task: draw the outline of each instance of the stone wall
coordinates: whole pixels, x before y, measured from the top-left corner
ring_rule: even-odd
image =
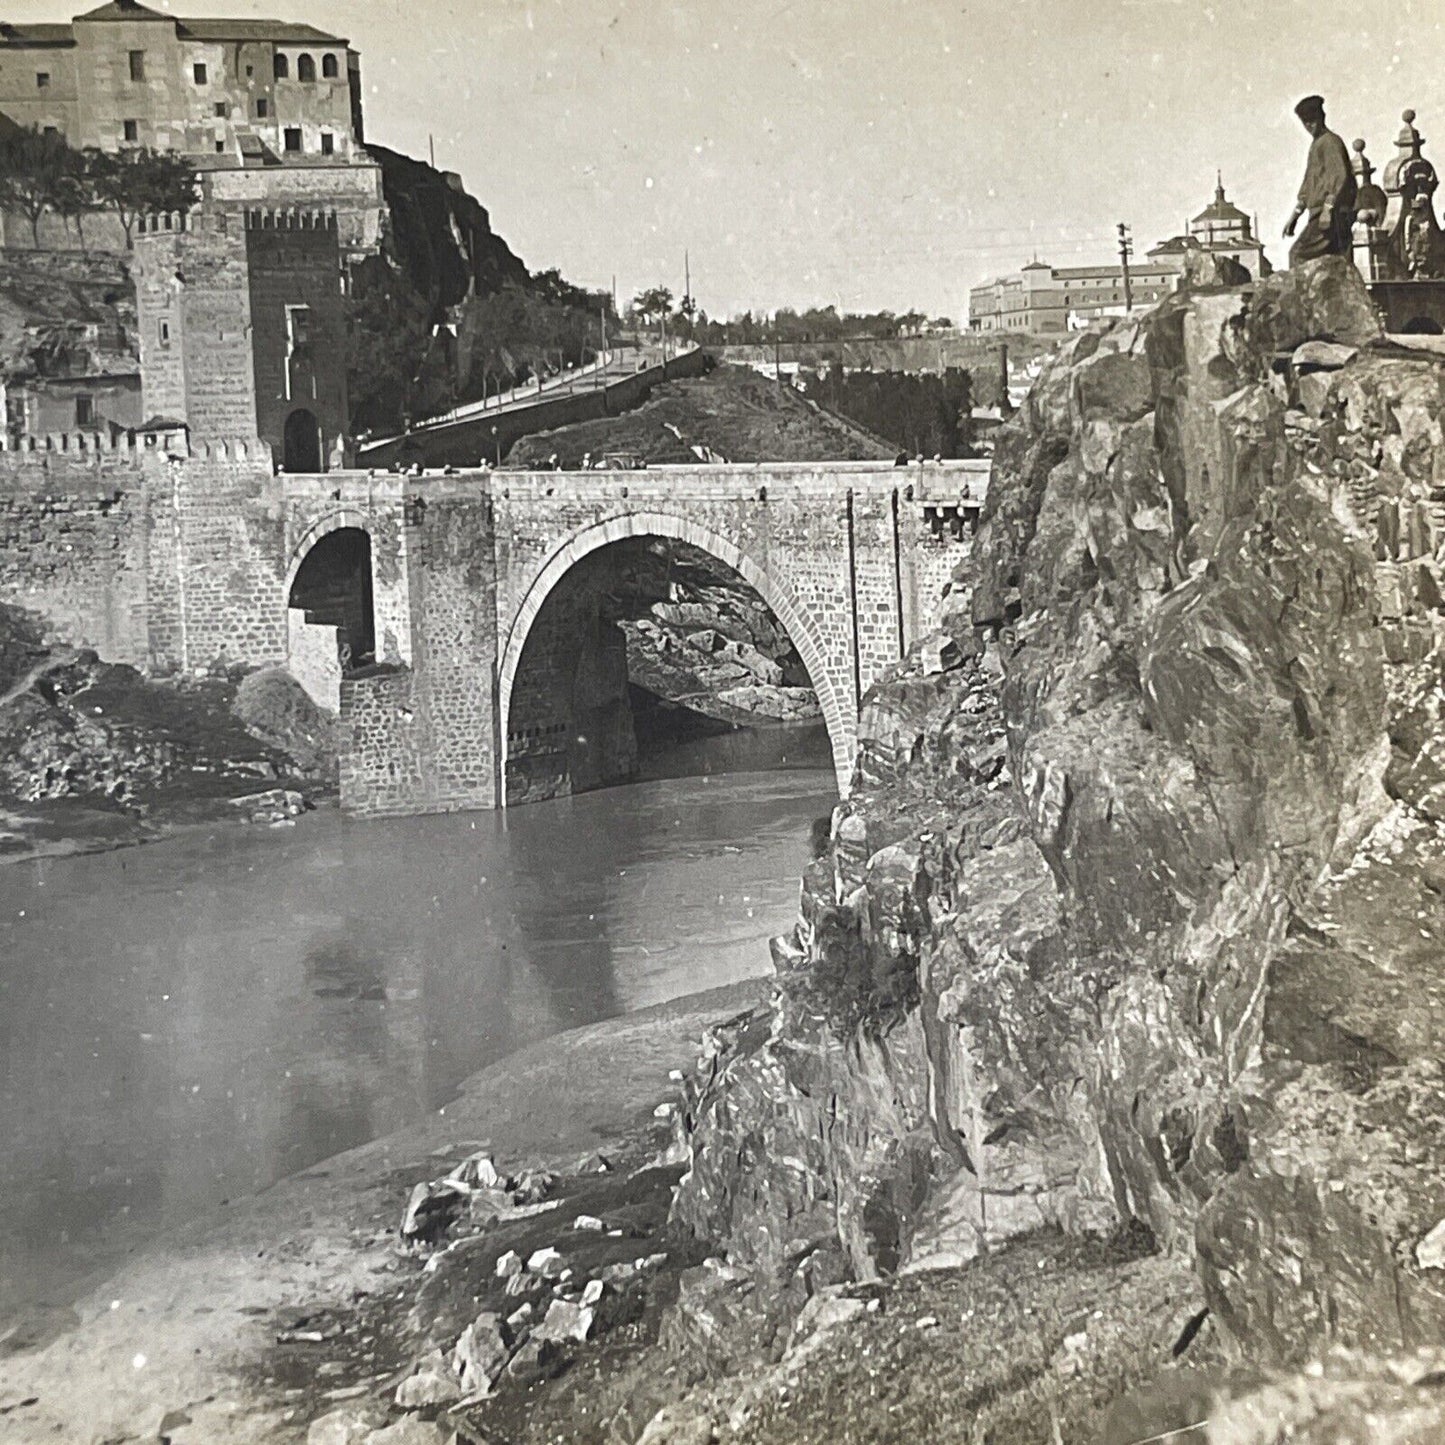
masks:
[[[0,248],[9,251],[26,251],[125,254],[129,248],[123,224],[115,212],[105,211],[86,215],[77,222],[47,211],[33,229],[28,217],[14,208],[0,208]]]
[[[425,720],[419,717],[414,694],[415,676],[408,668],[393,672],[342,681],[340,693],[340,714],[346,745],[339,756],[340,794],[348,811],[367,816],[401,815],[418,811],[414,801],[425,793],[427,772],[422,762],[427,749]]]
[[[309,622],[304,612],[295,608],[287,608],[288,631],[287,670],[318,705],[334,715],[340,712],[342,678],[338,644],[338,628],[334,625]]]
[[[55,641],[94,648],[110,660],[142,664],[147,660],[147,500],[143,478],[134,457],[113,452],[56,456],[43,452],[0,452],[0,599],[42,614]]]
[[[245,236],[236,221],[215,217],[196,220],[194,230],[149,233],[135,239],[135,276],[146,415],[185,420],[194,436],[219,438],[256,435],[256,383],[252,368],[252,319]]]
[[[286,663],[288,637],[284,575],[282,492],[265,447],[255,440],[248,445],[215,446],[185,462],[168,465],[151,483],[150,631],[152,665],[160,670],[197,671],[214,665]]]
[[[312,413],[320,430],[321,471],[332,448],[347,430],[348,410],[345,362],[347,327],[337,230],[328,218],[263,215],[246,219],[245,246],[256,411],[255,430],[270,443],[276,456],[287,463],[286,432],[288,418],[302,410]],[[290,318],[305,311],[305,336],[296,330]]]

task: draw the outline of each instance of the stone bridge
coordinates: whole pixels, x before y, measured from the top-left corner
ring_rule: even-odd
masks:
[[[0,456],[0,526],[12,543],[0,558],[0,597],[46,613],[56,635],[159,672],[199,673],[219,664],[284,665],[343,722],[342,805],[355,813],[389,814],[500,806],[625,777],[631,724],[622,633],[598,606],[645,538],[674,538],[707,552],[758,592],[791,640],[819,697],[841,788],[852,774],[860,699],[877,676],[936,625],[944,582],[966,553],[988,480],[986,461],[897,467],[867,462],[664,467],[625,472],[520,472],[275,474],[265,447],[253,441],[193,448],[188,456],[63,446]]]

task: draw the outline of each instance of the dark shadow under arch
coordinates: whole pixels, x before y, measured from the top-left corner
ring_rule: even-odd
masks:
[[[649,602],[665,600],[667,589],[657,590],[656,568],[659,552],[682,545],[696,564],[700,553],[708,570],[741,586],[771,618],[775,639],[790,643],[795,686],[807,681],[816,691],[837,765],[840,744],[852,744],[841,732],[835,689],[821,664],[819,643],[780,583],[765,580],[763,587],[731,560],[719,555],[722,539],[714,549],[676,534],[682,528],[652,531],[645,522],[623,536],[575,538],[543,568],[510,631],[499,675],[504,749],[502,789],[507,806],[624,782],[637,774],[639,727],[654,714],[633,714],[647,693],[631,680],[623,619],[644,615]]]
[[[288,595],[288,607],[305,612],[308,623],[335,626],[343,670],[354,670],[375,661],[375,634],[371,539],[369,533],[358,527],[342,527],[324,534],[307,552],[295,574]]]

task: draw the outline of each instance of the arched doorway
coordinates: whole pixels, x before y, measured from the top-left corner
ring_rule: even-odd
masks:
[[[1425,316],[1416,316],[1407,321],[1401,328],[1401,334],[1424,335],[1430,335],[1437,336],[1442,335],[1442,326],[1440,322]]]
[[[293,411],[287,418],[284,430],[283,467],[287,473],[318,473],[324,470],[320,427],[316,416],[308,409],[303,408]]]
[[[785,581],[767,572],[729,540],[683,518],[661,513],[640,513],[614,518],[576,534],[549,558],[526,591],[503,640],[498,672],[503,802],[531,801],[626,780],[636,760],[626,649],[618,629],[596,602],[616,593],[614,567],[628,570],[627,544],[672,539],[706,555],[753,592],[786,637],[816,697],[840,789],[847,790],[855,745],[856,720],[842,700],[849,689],[837,666],[831,667],[820,634]]]
[[[342,675],[375,662],[375,639],[371,543],[370,534],[362,528],[346,526],[326,533],[311,547],[297,569],[288,594],[288,607],[303,614],[307,627],[335,629],[336,659]]]

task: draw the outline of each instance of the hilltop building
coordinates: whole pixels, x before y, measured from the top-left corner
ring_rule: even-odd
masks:
[[[1123,313],[1126,303],[1122,265],[1116,262],[1097,266],[1056,267],[1035,259],[1017,272],[991,280],[969,291],[969,328],[974,331],[1014,331],[1038,334],[1062,334],[1104,316]],[[1190,252],[1207,252],[1236,260],[1253,275],[1267,274],[1270,266],[1248,216],[1227,200],[1221,179],[1213,202],[1190,222],[1184,234],[1161,242],[1150,250],[1144,262],[1130,267],[1130,288],[1134,307],[1150,307],[1176,290]]]
[[[1250,216],[1227,199],[1221,175],[1218,179],[1214,201],[1190,221],[1184,233],[1161,242],[1147,253],[1151,262],[1163,265],[1177,264],[1182,272],[1183,259],[1189,252],[1201,252],[1235,261],[1254,277],[1268,275],[1273,269],[1265,254]]]
[[[189,19],[152,10],[138,0],[112,0],[63,24],[0,24],[0,119],[62,135],[71,145],[115,152],[131,145],[184,153],[201,174],[203,205],[242,216],[255,207],[335,210],[342,244],[347,251],[372,251],[379,241],[382,204],[381,170],[365,152],[360,60],[345,38],[302,24],[271,20]],[[49,216],[44,248],[61,250],[62,221]],[[6,226],[6,246],[29,245],[28,226]],[[92,220],[86,236],[95,245],[100,229]]]
[[[1125,305],[1122,266],[1114,265],[1058,268],[1036,259],[1016,273],[992,280],[969,291],[969,329],[975,331],[1017,331],[1035,334],[1061,334],[1104,315],[1122,312]],[[1141,307],[1152,305],[1175,290],[1181,269],[1169,264],[1146,264],[1130,268],[1133,305]]]

